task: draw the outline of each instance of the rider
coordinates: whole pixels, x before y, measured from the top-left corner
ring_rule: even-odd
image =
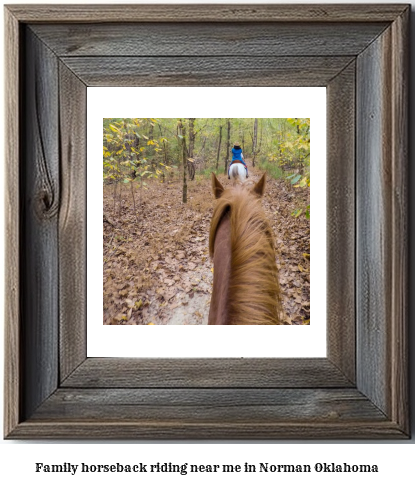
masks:
[[[246,178],[248,178],[248,169],[246,164],[243,159],[243,155],[241,146],[240,146],[239,142],[235,142],[233,147],[232,150],[232,160],[229,166],[228,171],[228,179],[230,179],[230,169],[231,165],[235,162],[238,162],[243,164],[246,170]]]

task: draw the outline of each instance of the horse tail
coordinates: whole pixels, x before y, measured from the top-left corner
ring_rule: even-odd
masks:
[[[239,171],[240,169],[240,165],[234,164],[236,165],[232,165],[231,170],[231,179],[233,180],[233,184],[237,184],[235,183],[239,180],[242,184],[243,180]]]

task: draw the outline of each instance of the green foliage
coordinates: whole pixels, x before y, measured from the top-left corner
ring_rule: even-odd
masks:
[[[165,149],[169,141],[164,137],[157,139],[154,135],[154,128],[157,123],[157,118],[142,119],[134,118],[132,119],[104,119],[103,130],[103,155],[104,181],[121,181],[126,184],[139,179],[140,186],[143,178],[158,178],[171,169],[169,165],[162,162],[162,157],[157,154],[163,152],[162,145]]]
[[[142,189],[144,180],[149,178],[164,179],[179,176],[183,170],[182,133],[178,129],[178,119],[133,118],[127,119],[104,119],[103,129],[103,156],[104,180],[121,182],[127,184],[136,181]],[[257,126],[256,165],[274,178],[287,178],[294,188],[302,188],[310,186],[310,118],[290,118],[286,119],[268,118],[258,120]],[[186,134],[188,155],[187,162],[191,170],[202,177],[210,177],[211,172],[223,173],[227,151],[227,118],[195,118],[190,127],[190,119],[181,119]],[[242,145],[244,159],[253,159],[254,119],[250,118],[231,119],[230,147],[237,141]],[[295,210],[296,217],[303,214],[309,217],[309,208]],[[192,142],[190,137],[191,131],[194,136]]]
[[[310,160],[310,119],[271,119],[272,131],[274,135],[273,140],[269,147],[271,148],[267,153],[268,159],[282,167],[285,172],[290,173],[294,172],[303,174],[309,170]]]
[[[266,171],[268,175],[276,179],[282,178],[284,176],[284,172],[282,168],[277,164],[273,161],[269,161],[264,155],[263,157],[261,157],[258,163],[258,167],[263,171]]]
[[[294,172],[288,175],[287,178],[295,188],[299,188],[310,187],[310,119],[287,119],[288,123],[295,129],[294,137],[286,142],[283,147],[283,150],[290,149],[294,155],[293,160],[297,161],[298,166],[292,168]],[[296,218],[303,214],[309,219],[310,217],[310,204],[304,209],[297,209],[293,214]]]

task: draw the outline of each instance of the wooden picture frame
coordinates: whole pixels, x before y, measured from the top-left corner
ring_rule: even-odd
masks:
[[[409,438],[407,327],[407,295],[408,25],[410,10],[409,5],[46,5],[12,5],[5,8],[6,33],[7,185],[6,202],[7,254],[6,302],[5,435],[7,439],[57,438],[144,439],[402,439]],[[327,358],[317,359],[115,359],[86,357],[86,282],[85,249],[86,87],[103,85],[132,86],[327,86],[328,284],[327,305]],[[239,66],[237,78],[229,66],[230,59]]]

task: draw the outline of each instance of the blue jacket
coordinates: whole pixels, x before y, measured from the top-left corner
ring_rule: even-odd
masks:
[[[236,149],[234,146],[232,149],[232,161],[234,160],[238,160],[243,161],[242,156],[242,148]]]

